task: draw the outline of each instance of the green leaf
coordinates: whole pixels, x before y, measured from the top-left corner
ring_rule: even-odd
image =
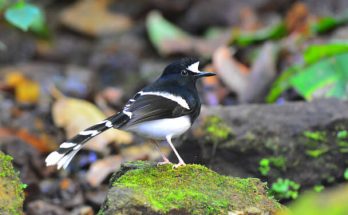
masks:
[[[347,52],[348,52],[348,42],[344,43],[338,43],[326,44],[316,45],[312,45],[307,48],[304,53],[304,59],[307,64],[311,64],[318,61],[318,60]]]
[[[155,47],[161,52],[161,48],[163,44],[166,40],[176,40],[182,38],[188,37],[189,35],[185,32],[164,18],[159,12],[155,11],[151,12],[150,12],[146,20],[146,24],[147,30],[150,40]]]
[[[318,22],[312,24],[311,27],[312,32],[316,34],[324,33],[328,31],[332,30],[340,26],[341,25],[346,24],[348,21],[348,11],[346,11],[346,12],[336,17],[325,17],[321,18]]]
[[[317,97],[328,97],[347,98],[348,69],[348,53],[334,56],[330,58],[320,61],[305,68],[300,72],[299,72],[290,79],[291,86],[295,88],[298,92],[308,100],[313,99],[314,95]]]
[[[48,27],[45,20],[45,16],[42,10],[40,10],[40,13],[38,18],[34,21],[30,27],[30,30],[36,34],[38,36],[45,38],[49,37],[50,32],[49,31]]]
[[[291,78],[292,77],[300,71],[301,67],[299,66],[294,66],[290,67],[281,74],[273,84],[270,91],[267,96],[266,98],[266,102],[271,103],[275,102],[277,99],[283,92],[291,87],[290,81],[289,81]]]
[[[337,133],[337,138],[339,139],[343,139],[348,138],[348,131],[344,130],[340,131]]]
[[[10,23],[24,31],[27,31],[31,25],[37,21],[40,17],[41,12],[39,8],[34,5],[30,4],[21,1],[17,3],[8,8],[5,12],[5,19]]]
[[[335,28],[339,25],[339,23],[335,18],[331,17],[324,17],[317,22],[311,25],[311,29],[313,33],[322,33],[326,32]]]
[[[348,168],[347,168],[344,173],[344,179],[348,181]]]
[[[264,41],[270,39],[277,39],[281,38],[287,34],[287,32],[285,24],[281,22],[266,28],[259,30],[255,32],[245,32],[237,33],[237,35],[235,35],[234,43],[240,46],[247,46],[251,44]]]
[[[322,185],[315,185],[313,188],[314,191],[317,192],[321,192],[326,188]]]

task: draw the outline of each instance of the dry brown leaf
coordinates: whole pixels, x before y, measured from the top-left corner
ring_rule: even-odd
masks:
[[[113,13],[108,10],[108,6],[111,1],[109,0],[83,0],[76,3],[76,4],[64,10],[61,15],[60,20],[64,25],[72,29],[93,37],[98,37],[103,36],[114,35],[127,30],[132,26],[132,21],[127,16],[120,14]]]
[[[248,81],[248,85],[246,89],[238,98],[241,103],[259,102],[264,101],[264,97],[266,96],[267,92],[274,80],[276,76],[276,71],[277,48],[274,43],[268,42],[263,45],[257,58],[253,63],[249,76]]]
[[[67,138],[71,138],[75,136],[79,132],[105,119],[106,117],[96,106],[91,103],[84,100],[66,97],[64,96],[58,96],[58,98],[53,105],[52,110],[53,119],[56,126],[64,128],[66,132]],[[92,139],[86,144],[86,148],[96,151],[103,152],[106,150],[106,145],[112,142],[115,142],[121,144],[127,144],[132,143],[133,137],[130,133],[123,131],[115,129],[110,129],[97,136]]]
[[[286,26],[289,32],[295,32],[303,34],[309,34],[310,32],[309,19],[309,14],[310,15],[306,4],[302,2],[298,2],[292,5],[292,6],[287,13],[285,20]]]
[[[31,134],[26,130],[25,129],[21,129],[17,131],[12,129],[4,128],[0,128],[0,138],[4,138],[13,136],[18,138],[29,144],[35,148],[40,152],[45,153],[50,152],[56,149],[56,145],[51,141],[52,138],[45,134],[40,134],[42,135],[38,136]]]
[[[116,156],[111,156],[97,161],[92,164],[88,171],[86,175],[87,180],[90,185],[96,187],[100,185],[103,181],[109,174],[118,170],[119,170],[123,159],[121,156],[115,155]]]
[[[248,78],[246,73],[248,72],[248,68],[237,61],[233,57],[231,52],[229,48],[224,46],[216,50],[213,56],[213,64],[216,71],[222,82],[231,90],[235,92],[239,95],[243,94],[247,87],[248,83]]]

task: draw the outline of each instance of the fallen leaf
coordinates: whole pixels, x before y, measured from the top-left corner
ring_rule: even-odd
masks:
[[[309,12],[306,4],[302,2],[298,2],[292,5],[292,6],[287,13],[285,20],[286,25],[288,32],[296,32],[307,35],[310,31],[309,24]]]
[[[36,104],[38,101],[40,97],[40,85],[35,81],[31,80],[26,77],[21,73],[17,71],[12,71],[14,72],[7,73],[5,77],[5,84],[14,89],[16,101],[23,104]]]
[[[221,36],[207,39],[202,39],[191,35],[167,20],[162,16],[160,12],[156,11],[151,11],[148,15],[146,19],[146,25],[148,34],[151,42],[161,55],[166,56],[174,54],[178,54],[199,55],[205,57],[209,56],[220,46],[226,43],[229,39],[229,35],[225,34],[221,34]]]
[[[51,137],[47,136],[48,135],[43,134],[39,137],[36,136],[31,134],[26,130],[25,129],[21,129],[16,132],[15,131],[15,135],[22,139],[24,142],[28,143],[38,150],[39,151],[43,153],[47,153],[53,151],[55,148],[55,146],[50,140]]]
[[[235,92],[239,95],[243,94],[248,86],[248,78],[247,74],[249,69],[234,59],[232,53],[228,47],[221,47],[216,50],[213,56],[213,64],[217,74],[222,82],[231,90]]]
[[[0,138],[12,137],[16,137],[20,139],[25,143],[29,144],[42,153],[45,153],[53,151],[56,147],[56,145],[51,142],[49,138],[51,138],[43,133],[40,137],[39,135],[39,137],[28,132],[27,130],[23,129],[16,130],[7,128],[0,128]]]
[[[259,53],[257,59],[253,63],[249,74],[247,87],[244,92],[238,95],[238,100],[242,103],[263,102],[266,95],[268,91],[276,76],[277,71],[276,68],[276,64],[278,49],[274,43],[269,42],[264,44]]]
[[[93,104],[84,100],[66,97],[62,95],[56,95],[59,93],[53,93],[57,99],[54,103],[52,107],[52,113],[54,122],[56,126],[64,128],[66,132],[67,138],[72,138],[81,131],[93,125],[102,121],[107,117]],[[90,140],[86,146],[87,149],[94,150],[99,152],[103,152],[107,149],[106,145],[112,142],[115,142],[119,144],[127,144],[132,143],[133,137],[130,133],[123,131],[115,129],[110,129],[97,136]]]
[[[91,186],[96,187],[100,185],[103,181],[109,174],[118,170],[119,170],[123,159],[121,156],[117,155],[113,156],[110,156],[103,159],[97,161],[92,164],[88,171],[86,175],[86,178],[88,182]]]
[[[38,83],[34,81],[28,80],[25,81],[15,87],[15,97],[17,102],[27,104],[35,104],[38,102],[40,95],[40,87]]]
[[[74,30],[93,37],[99,37],[116,35],[127,30],[132,26],[132,22],[129,17],[117,13],[113,13],[108,10],[108,6],[111,1],[109,0],[84,0],[76,2],[77,3],[63,11],[60,18],[60,22],[64,25]]]

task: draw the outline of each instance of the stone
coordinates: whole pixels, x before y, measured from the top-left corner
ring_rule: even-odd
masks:
[[[23,190],[25,185],[22,184],[18,176],[18,174],[14,169],[11,162],[13,157],[4,154],[0,150],[0,208],[0,214],[5,215],[10,215],[23,214],[23,208],[24,194]]]
[[[202,113],[192,132],[181,139],[181,146],[176,148],[187,163],[201,163],[206,165],[222,174],[241,177],[256,177],[269,181],[270,185],[279,178],[285,178],[290,179],[300,184],[302,188],[308,188],[321,183],[331,183],[342,180],[342,170],[346,168],[346,155],[348,148],[348,138],[344,135],[348,129],[348,102],[335,99],[323,99],[310,102],[296,102],[281,104],[246,105],[209,107],[202,108]],[[261,159],[268,159],[270,170],[262,176],[260,169],[260,163]]]
[[[274,214],[276,210],[281,207],[275,200],[267,196],[265,185],[259,179],[251,178],[234,178],[220,175],[213,171],[201,165],[191,164],[175,169],[170,165],[156,166],[156,164],[149,162],[138,161],[134,162],[125,163],[120,170],[113,175],[110,181],[110,188],[107,197],[98,214],[100,215],[105,214],[111,215],[122,214],[227,214],[234,211],[243,212],[239,214],[248,214],[252,210],[254,215],[268,214]]]

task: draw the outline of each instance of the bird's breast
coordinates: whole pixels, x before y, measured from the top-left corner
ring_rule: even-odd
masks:
[[[190,128],[191,124],[190,117],[188,116],[180,116],[182,117],[172,118],[168,118],[143,122],[132,126],[126,129],[126,130],[134,132],[142,136],[153,139],[157,139],[161,140],[166,138],[166,136],[171,135],[172,137],[176,137],[179,136],[185,132]]]

